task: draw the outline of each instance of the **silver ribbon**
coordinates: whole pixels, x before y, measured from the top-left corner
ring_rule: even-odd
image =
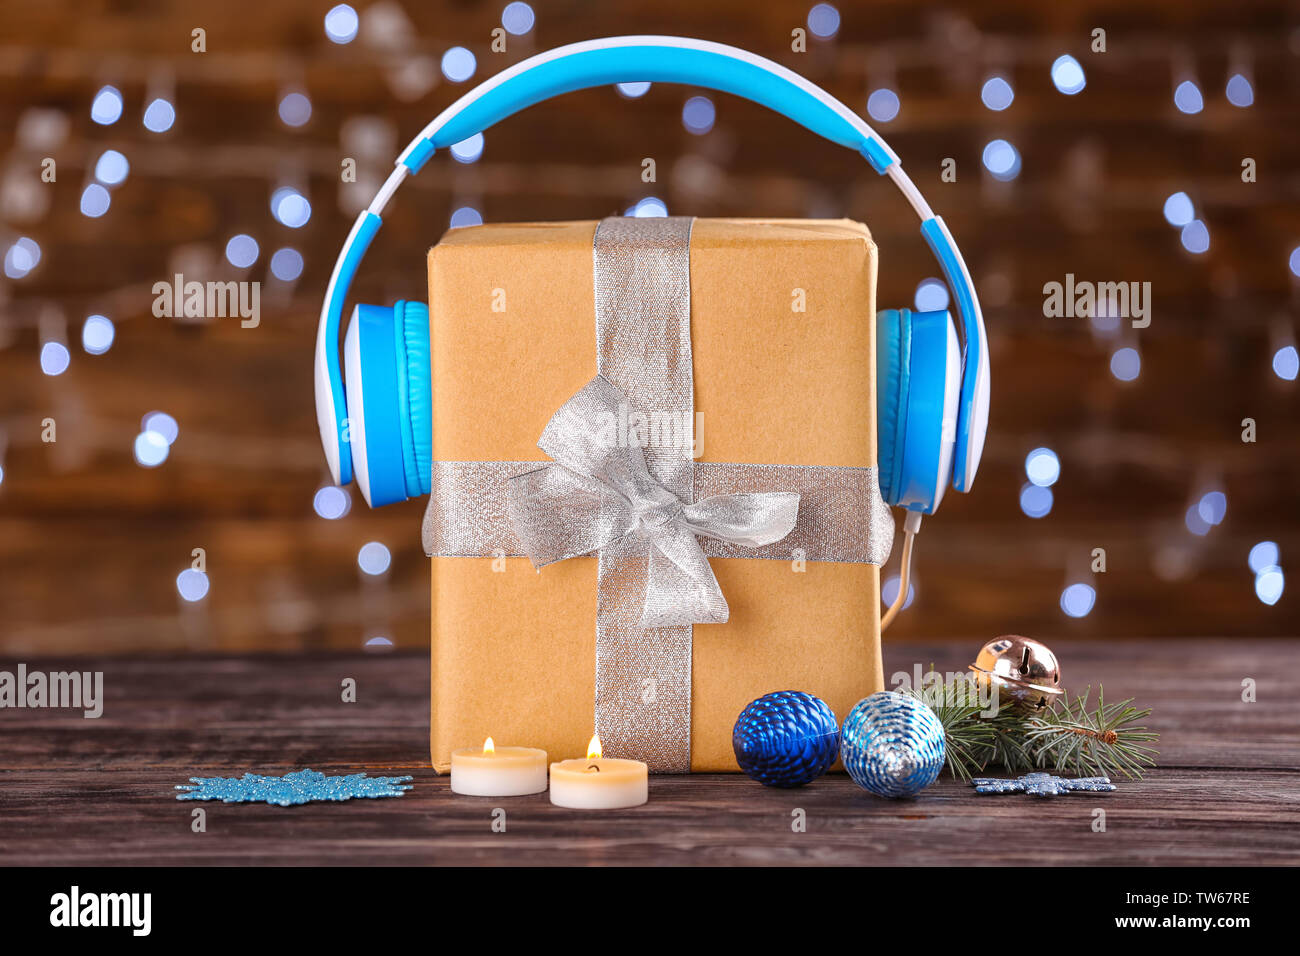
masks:
[[[672,217],[660,219],[616,217],[603,220],[595,230],[593,252],[597,370],[626,395],[631,406],[653,420],[694,422],[694,395],[690,324],[690,218]],[[596,729],[612,754],[636,753],[655,770],[687,773],[690,768],[692,625],[641,627],[636,610],[646,604],[654,551],[642,541],[625,537],[599,551],[596,634]],[[644,450],[648,474],[682,502],[694,501],[692,448],[680,439],[647,446]]]
[[[698,540],[706,557],[822,562],[883,564],[888,560],[895,523],[879,492],[875,468],[696,461],[694,465],[694,480],[697,496],[788,491],[800,495],[795,529],[779,542],[758,548],[742,548],[713,537]],[[432,462],[432,492],[422,527],[424,553],[440,557],[528,557],[510,520],[507,507],[509,480],[515,476],[539,468],[538,461],[441,461]]]
[[[650,475],[638,436],[620,433],[618,422],[626,418],[628,396],[599,374],[555,412],[537,445],[556,462],[513,476],[508,483],[507,509],[511,524],[535,568],[599,551],[648,548],[649,570],[639,627],[648,628],[727,622],[730,611],[696,535],[712,538],[747,548],[758,548],[781,540],[795,528],[800,495],[789,492],[714,495],[698,502],[684,502]]]
[[[434,461],[432,493],[423,526],[424,547],[431,556],[527,555],[539,566],[583,554],[598,555],[595,724],[608,753],[642,759],[660,773],[690,770],[692,624],[726,621],[728,609],[706,557],[733,557],[884,564],[892,543],[895,522],[880,496],[875,468],[696,462],[689,442],[619,444],[602,440],[593,426],[622,403],[649,420],[693,421],[694,395],[690,327],[689,241],[692,219],[642,219],[617,217],[599,223],[593,246],[598,374],[551,418],[538,444],[554,463]]]

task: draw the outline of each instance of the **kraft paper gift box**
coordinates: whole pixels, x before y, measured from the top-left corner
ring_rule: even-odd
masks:
[[[689,234],[689,328],[698,462],[820,466],[873,475],[877,462],[875,321],[876,248],[865,225],[849,221],[697,219]],[[597,373],[593,249],[596,221],[488,225],[450,230],[429,253],[434,482],[425,538],[438,504],[439,474],[455,462],[519,462],[540,468],[552,460],[537,445],[548,420]],[[544,748],[553,760],[582,755],[596,724],[597,556],[571,557],[535,571],[528,557],[486,544],[481,555],[432,557],[432,763],[440,773],[449,769],[452,749],[479,745],[489,735],[500,743]],[[776,690],[802,690],[823,698],[841,720],[861,697],[881,689],[879,563],[806,559],[779,543],[765,548],[766,558],[731,556],[708,559],[730,611],[726,623],[695,624],[689,631],[689,770],[700,772],[736,771],[730,735],[737,716],[752,699]],[[844,519],[839,532],[884,560],[892,543],[893,521],[874,487],[871,506]],[[641,757],[617,751],[606,741],[606,756]]]

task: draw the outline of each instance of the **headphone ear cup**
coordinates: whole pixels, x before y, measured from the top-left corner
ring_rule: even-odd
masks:
[[[947,311],[918,312],[903,309],[884,311],[878,315],[878,404],[881,487],[885,502],[925,514],[932,514],[941,502],[951,475],[961,374],[960,350],[954,325]]]
[[[403,412],[405,401],[405,376],[405,351],[402,347],[393,308],[362,304],[354,309],[344,341],[344,359],[348,416],[348,436],[357,484],[364,498],[372,508],[413,497],[406,475],[414,473],[413,454],[404,431],[409,431],[410,424]]]

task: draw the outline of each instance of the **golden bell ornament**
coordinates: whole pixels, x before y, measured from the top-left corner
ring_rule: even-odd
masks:
[[[1059,664],[1055,655],[1046,645],[1036,640],[1017,635],[1003,635],[984,645],[970,669],[976,673],[978,680],[992,682],[998,689],[999,694],[1011,698],[1017,710],[1031,713],[1047,709],[1063,692]]]

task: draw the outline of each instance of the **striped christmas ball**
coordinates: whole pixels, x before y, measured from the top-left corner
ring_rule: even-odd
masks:
[[[848,772],[859,786],[880,796],[894,798],[913,795],[933,782],[944,765],[945,748],[943,727],[936,715],[925,703],[915,697],[892,691],[881,691],[859,701],[846,718],[841,733],[841,757]]]
[[[782,691],[768,694],[751,702],[737,719],[733,732],[733,749],[740,768],[752,778],[768,786],[787,788],[801,786],[822,775],[835,760],[838,753],[839,730],[836,716],[825,702],[813,695],[795,691]]]

